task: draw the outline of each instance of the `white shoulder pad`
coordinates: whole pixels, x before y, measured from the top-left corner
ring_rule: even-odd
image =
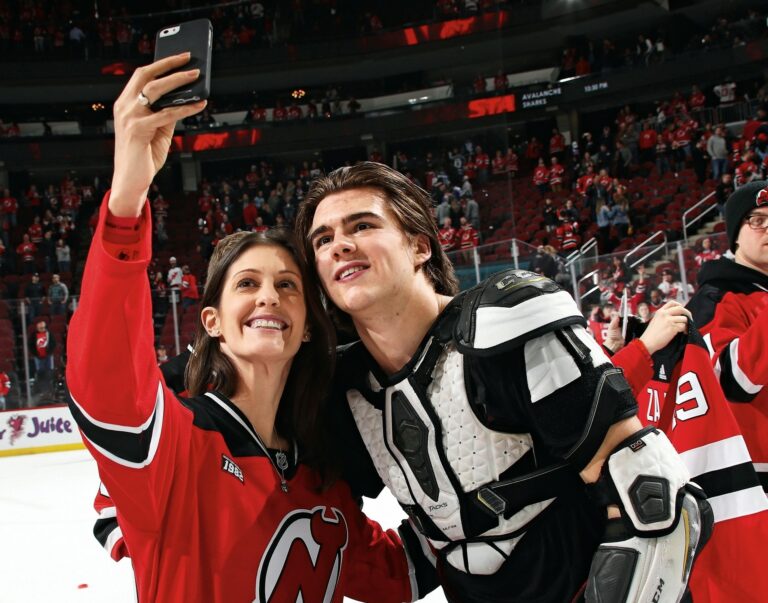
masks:
[[[548,278],[527,271],[517,270],[508,270],[496,274],[466,293],[462,303],[461,315],[457,323],[454,336],[458,347],[464,353],[479,355],[490,355],[524,345],[529,340],[569,325],[587,324],[571,296]]]

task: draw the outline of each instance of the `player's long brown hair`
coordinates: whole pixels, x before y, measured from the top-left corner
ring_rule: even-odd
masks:
[[[217,245],[211,257],[200,308],[211,307],[219,308],[226,275],[229,268],[244,252],[255,246],[275,247],[286,250],[300,269],[307,312],[307,325],[311,334],[311,340],[302,344],[292,363],[275,420],[276,431],[281,437],[299,442],[302,461],[319,472],[324,486],[329,486],[336,474],[327,455],[327,431],[324,426],[326,395],[334,369],[336,340],[334,329],[321,301],[319,288],[313,271],[307,269],[307,265],[300,252],[294,235],[285,229],[272,229],[262,233],[240,232],[225,237]],[[210,387],[228,397],[233,396],[238,378],[236,369],[220,348],[218,338],[211,337],[204,328],[202,321],[198,321],[192,353],[185,372],[185,386],[191,397],[204,394]]]
[[[344,191],[363,188],[372,188],[383,192],[388,202],[387,207],[392,213],[403,232],[408,236],[425,235],[430,242],[431,256],[420,268],[438,294],[453,296],[458,292],[458,282],[452,264],[440,245],[438,231],[433,215],[431,198],[429,194],[396,170],[380,163],[365,161],[350,167],[342,167],[314,181],[298,210],[296,221],[296,232],[309,263],[314,263],[314,252],[312,242],[308,239],[316,209],[322,200],[329,195]],[[328,300],[338,325],[348,330],[352,328],[351,318]]]

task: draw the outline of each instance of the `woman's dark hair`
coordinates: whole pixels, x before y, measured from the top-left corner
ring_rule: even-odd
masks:
[[[327,431],[324,427],[326,395],[334,370],[336,341],[334,329],[321,301],[320,289],[313,271],[309,270],[292,233],[284,229],[272,229],[261,233],[239,232],[225,237],[217,244],[209,264],[200,308],[211,307],[219,308],[227,272],[232,264],[246,251],[257,246],[277,247],[288,252],[298,266],[301,276],[307,313],[306,324],[311,334],[311,340],[303,343],[293,360],[275,420],[275,428],[280,437],[299,442],[303,462],[319,472],[324,486],[329,486],[336,474],[327,455]],[[191,397],[204,394],[210,387],[228,397],[234,394],[238,378],[237,371],[226,355],[221,351],[218,338],[211,337],[199,320],[193,344],[194,350],[186,367],[185,386]]]
[[[455,295],[458,291],[458,281],[452,264],[441,246],[432,208],[433,204],[430,195],[398,171],[380,163],[365,161],[350,167],[337,168],[326,176],[314,180],[304,200],[298,208],[295,228],[308,262],[314,263],[314,250],[308,238],[316,209],[322,200],[329,195],[344,191],[363,188],[371,188],[381,191],[388,202],[387,207],[392,213],[403,232],[408,236],[425,235],[429,241],[432,256],[420,267],[438,294]],[[328,300],[339,325],[348,330],[351,326],[351,318]]]

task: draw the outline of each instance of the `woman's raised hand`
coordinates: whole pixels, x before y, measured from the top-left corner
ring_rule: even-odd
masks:
[[[109,208],[114,215],[123,217],[140,215],[151,182],[166,160],[176,122],[201,111],[206,106],[206,101],[165,109],[155,112],[138,101],[141,93],[152,103],[168,92],[186,84],[192,84],[199,76],[199,69],[181,71],[170,75],[162,75],[168,72],[181,67],[189,61],[190,53],[184,53],[163,59],[136,69],[114,105],[115,157]]]

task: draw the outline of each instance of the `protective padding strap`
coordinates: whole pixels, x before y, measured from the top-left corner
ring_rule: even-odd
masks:
[[[623,515],[631,524],[638,534],[647,536],[667,533],[675,527],[678,519],[682,489],[690,479],[689,472],[665,434],[650,426],[638,432],[620,444],[609,457],[603,468],[602,480],[608,481],[610,489],[616,496]]]

